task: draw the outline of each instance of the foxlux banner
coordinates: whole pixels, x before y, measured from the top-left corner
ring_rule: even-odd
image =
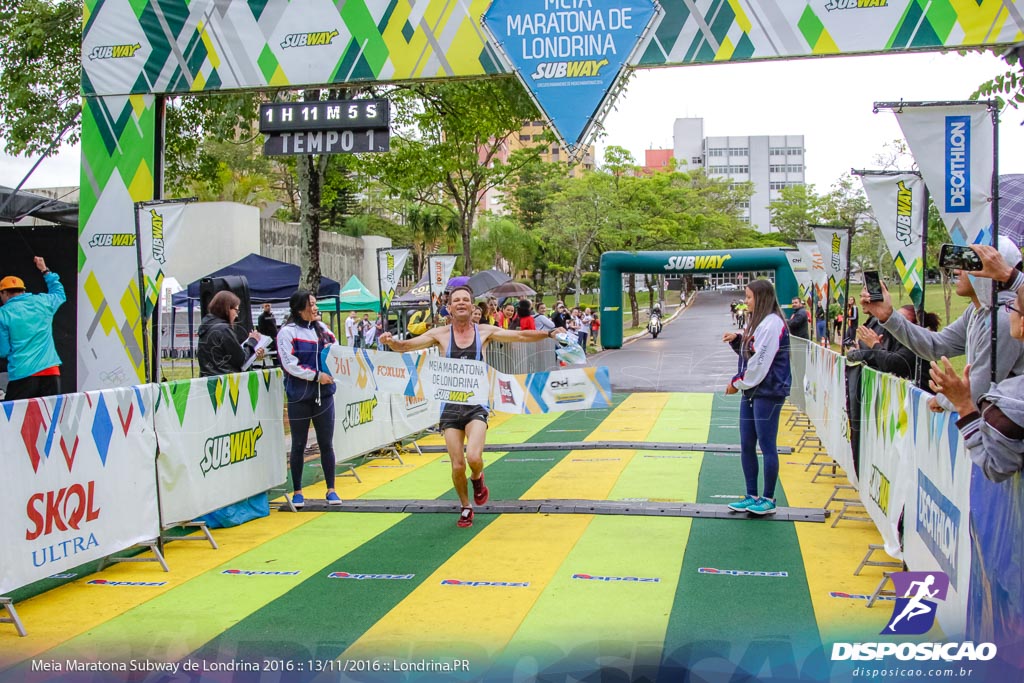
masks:
[[[891,557],[899,559],[903,557],[899,526],[911,488],[915,469],[913,459],[915,452],[913,447],[914,435],[911,430],[910,383],[893,375],[881,373],[865,367],[861,375],[861,390],[863,398],[861,404],[860,471],[867,484],[861,487],[860,498],[883,538],[885,550]]]
[[[652,0],[493,0],[482,21],[492,44],[502,53],[564,142],[573,148],[584,142],[602,105],[637,48],[648,27],[659,13],[658,5]]]
[[[819,301],[824,301],[826,293],[826,286],[828,278],[821,253],[816,242],[810,241],[797,241],[796,246],[808,270],[811,281],[817,292],[817,297]]]
[[[843,302],[844,300],[848,268],[847,258],[849,239],[849,232],[848,228],[826,227],[815,227],[813,229],[817,245],[823,261],[823,265],[832,299]]]
[[[922,230],[925,212],[924,183],[919,175],[910,173],[895,175],[862,175],[861,180],[874,212],[876,220],[883,235],[904,288],[916,305],[920,305],[924,291],[924,263],[922,255]]]
[[[993,121],[986,104],[943,106],[918,105],[904,102],[896,113],[899,124],[953,242],[957,244],[991,244],[992,207],[991,202],[992,181],[994,172]]]
[[[449,254],[431,255],[427,257],[428,269],[428,275],[430,279],[431,305],[432,313],[437,313],[438,309],[438,303],[440,296],[444,293],[449,279],[456,263],[457,255]]]
[[[157,462],[162,520],[165,525],[187,521],[274,487],[285,481],[285,469],[280,455],[286,452],[283,427],[284,395],[282,370],[273,369],[161,383],[156,406],[156,427],[160,436],[160,456]]]
[[[381,287],[382,308],[381,314],[386,315],[396,290],[407,260],[410,250],[406,248],[399,249],[383,249],[378,251],[378,274]]]
[[[4,443],[4,471],[0,481],[0,545],[3,549],[3,560],[0,564],[0,595],[44,578],[160,536],[154,463],[157,445],[153,424],[154,386],[148,385],[2,403],[0,414],[0,443]]]

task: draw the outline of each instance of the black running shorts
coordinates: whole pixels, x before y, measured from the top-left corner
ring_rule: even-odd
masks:
[[[478,420],[486,424],[488,420],[488,411],[486,407],[477,405],[449,404],[444,405],[439,423],[439,427],[442,432],[446,429],[456,429],[464,431],[469,423],[474,420]]]

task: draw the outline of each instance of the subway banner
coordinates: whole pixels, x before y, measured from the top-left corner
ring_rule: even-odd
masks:
[[[925,217],[925,184],[917,173],[898,174],[862,174],[860,178],[872,207],[877,222],[892,256],[894,265],[900,277],[901,283],[915,305],[921,305],[924,289],[923,228]]]
[[[844,471],[851,484],[860,489],[849,438],[849,420],[846,407],[847,389],[845,373],[846,362],[844,357],[829,349],[813,344],[808,344],[804,384],[806,411],[829,456],[834,459]]]
[[[848,261],[850,232],[847,228],[821,226],[812,228],[816,242],[823,261],[823,265],[831,298],[845,304],[845,294],[849,265]]]
[[[909,438],[903,441],[915,466],[910,472],[910,487],[904,522],[904,560],[911,571],[943,571],[949,576],[950,590],[945,600],[940,602],[937,616],[944,633],[950,637],[964,633],[972,573],[971,522],[970,517],[972,462],[966,454],[956,423],[957,413],[932,413],[926,404],[931,395],[911,386],[909,399],[911,424]],[[984,505],[985,501],[977,501],[976,505]]]
[[[141,202],[136,204],[136,225],[138,230],[139,250],[144,283],[143,299],[145,307],[144,316],[149,318],[158,305],[165,273],[164,268],[169,254],[173,249],[186,219],[188,203],[160,202]]]
[[[431,315],[438,313],[438,303],[441,296],[445,291],[458,256],[454,254],[441,254],[437,255],[429,255],[427,259],[430,287]]]
[[[903,555],[899,526],[911,488],[914,471],[913,446],[914,435],[911,430],[911,384],[903,379],[864,367],[861,376],[861,424],[859,469],[868,484],[860,488],[860,498],[883,538],[885,550],[891,557],[901,559]]]
[[[381,288],[380,293],[382,303],[381,308],[381,315],[386,317],[410,252],[407,248],[394,249],[388,248],[386,249],[378,249],[378,276]]]
[[[153,424],[154,386],[147,385],[2,403],[0,418],[0,440],[4,445],[4,470],[0,482],[0,543],[4,558],[0,565],[0,595],[47,577],[109,555],[138,543],[156,539],[160,534],[154,466],[157,444]]]
[[[283,377],[281,369],[265,369],[250,372],[167,382],[157,385],[156,426],[159,436],[160,456],[157,461],[162,519],[165,526],[185,522],[274,487],[285,481],[286,468],[282,457],[286,450],[283,425],[284,400]]]

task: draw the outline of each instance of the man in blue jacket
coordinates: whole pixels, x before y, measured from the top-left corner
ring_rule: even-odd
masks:
[[[65,292],[57,274],[48,269],[43,258],[36,256],[34,262],[47,285],[48,292],[44,294],[26,294],[24,280],[15,276],[7,276],[0,280],[0,353],[0,357],[7,358],[9,380],[5,400],[13,400],[48,396],[60,394],[60,359],[56,351],[52,330],[52,320],[55,312],[66,300]]]

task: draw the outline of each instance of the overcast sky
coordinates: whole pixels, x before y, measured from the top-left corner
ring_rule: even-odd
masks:
[[[605,122],[606,136],[599,142],[599,151],[610,144],[627,148],[642,165],[645,149],[672,149],[672,126],[675,118],[703,117],[705,136],[805,135],[807,179],[822,194],[849,168],[874,168],[874,156],[882,151],[885,143],[903,136],[892,112],[871,113],[874,101],[904,101],[966,100],[981,83],[1008,69],[1004,61],[990,54],[923,53],[678,67],[639,71]],[[1000,173],[1024,173],[1024,111],[1009,109],[1000,122]]]
[[[873,101],[966,100],[978,84],[1007,69],[1004,61],[992,55],[924,54],[834,58],[681,67],[639,71],[605,122],[607,134],[598,144],[599,152],[610,143],[627,148],[642,165],[646,148],[672,148],[672,122],[679,117],[703,117],[705,136],[790,135],[805,135],[807,180],[823,193],[850,167],[871,168],[886,142],[903,137],[891,112],[872,113]],[[1024,112],[1010,109],[1004,116],[1000,129],[1000,173],[1024,173]],[[27,188],[79,185],[79,150],[65,148],[57,157],[45,160],[27,183]],[[0,156],[0,185],[16,186],[35,160]]]

